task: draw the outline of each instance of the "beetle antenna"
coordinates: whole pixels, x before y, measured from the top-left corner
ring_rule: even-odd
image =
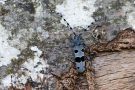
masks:
[[[59,14],[62,19],[63,17],[64,22],[66,23],[68,28],[71,30],[72,30],[72,31],[74,34],[75,35],[76,35],[75,32],[74,33],[73,29],[67,21],[63,16],[62,14],[58,13]]]
[[[70,30],[74,30],[72,28],[66,20],[66,19],[63,18],[63,19],[66,23]]]

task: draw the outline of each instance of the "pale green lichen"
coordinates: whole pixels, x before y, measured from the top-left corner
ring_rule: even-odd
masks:
[[[105,15],[103,11],[103,8],[98,8],[93,14],[93,16],[98,16],[96,17],[100,16],[104,16]]]
[[[110,6],[112,10],[113,9],[118,10],[122,8],[123,5],[124,7],[125,3],[120,1],[121,0],[116,0],[118,1],[112,1]]]
[[[13,68],[9,67],[8,67],[6,71],[6,74],[9,75],[9,74],[13,74],[14,72]]]

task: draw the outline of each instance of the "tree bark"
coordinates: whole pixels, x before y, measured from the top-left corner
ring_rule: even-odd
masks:
[[[98,90],[135,90],[135,53],[134,55],[135,51],[133,50],[135,47],[135,31],[130,28],[128,28],[118,33],[118,34],[114,39],[108,42],[103,43],[99,43],[95,45],[91,46],[94,52],[95,50],[98,54],[98,57],[95,57],[93,64],[95,68],[95,81],[96,85],[95,89]]]
[[[97,57],[95,59],[93,63],[93,64],[95,67],[95,71],[96,79],[95,77],[96,86],[96,90],[135,90],[135,53],[134,55],[135,51],[133,50],[128,50],[119,52],[111,53],[103,53],[101,54]]]

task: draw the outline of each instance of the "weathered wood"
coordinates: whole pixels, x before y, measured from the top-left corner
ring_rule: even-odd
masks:
[[[118,33],[118,35],[112,40],[107,42],[101,43],[97,43],[90,46],[93,52],[94,51],[101,52],[116,51],[121,51],[123,49],[128,49],[135,48],[135,31],[130,28],[128,28]]]
[[[96,78],[95,77],[96,88],[94,89],[99,90],[135,90],[135,54],[135,50],[130,50],[135,48],[135,31],[129,28],[127,29],[122,31],[111,41],[104,43],[100,43],[94,46],[94,44],[92,49],[98,53],[98,57],[95,58],[93,63],[95,67],[95,72]]]
[[[112,53],[108,53],[100,54],[99,57],[96,57],[93,63],[95,67],[96,79],[95,77],[96,83],[96,90],[135,90],[135,51],[133,50],[129,50],[125,51]]]

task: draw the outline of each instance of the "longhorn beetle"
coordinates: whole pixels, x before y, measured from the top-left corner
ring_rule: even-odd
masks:
[[[66,19],[63,18],[64,22],[65,21],[67,25],[68,28],[69,26],[69,29],[73,31],[74,34],[74,36],[71,41],[72,41],[71,44],[72,42],[72,46],[74,53],[75,58],[74,59],[75,66],[77,70],[79,73],[82,73],[86,70],[85,65],[86,67],[85,62],[85,58],[86,58],[84,53],[85,49],[85,44],[83,39],[81,35],[83,34],[81,34],[77,35],[73,30],[72,27],[71,28],[69,24],[66,20]],[[60,15],[61,17],[63,16],[61,15]]]
[[[78,74],[79,76],[81,75],[85,77],[86,78],[89,90],[94,90],[95,86],[94,76],[95,72],[94,68],[92,66],[92,61],[94,57],[92,56],[95,56],[95,53],[91,53],[90,50],[90,48],[86,49],[86,46],[82,37],[81,34],[77,34],[73,31],[72,27],[71,28],[69,24],[63,17],[63,19],[66,23],[70,30],[72,30],[74,35],[71,40],[73,53],[74,53],[74,61],[70,60],[68,61],[71,61],[73,63],[67,74],[62,74],[59,76],[52,73],[51,73],[54,78],[55,76],[56,80],[56,90],[78,90],[81,88],[76,87],[76,81],[78,78]],[[87,56],[86,54],[90,55],[89,58],[89,60],[86,56],[85,58],[85,54]],[[81,86],[83,88],[82,86],[87,86],[82,84]],[[87,60],[86,59],[91,61],[89,62],[90,61],[85,61]],[[60,15],[61,17],[63,16],[61,15]],[[74,67],[75,65],[75,69]]]
[[[75,66],[77,70],[77,71],[81,73],[85,71],[85,67],[84,56],[84,49],[85,45],[83,40],[81,36],[81,34],[77,35],[74,33],[75,36],[74,37],[72,40],[73,48],[74,53],[75,57]]]

